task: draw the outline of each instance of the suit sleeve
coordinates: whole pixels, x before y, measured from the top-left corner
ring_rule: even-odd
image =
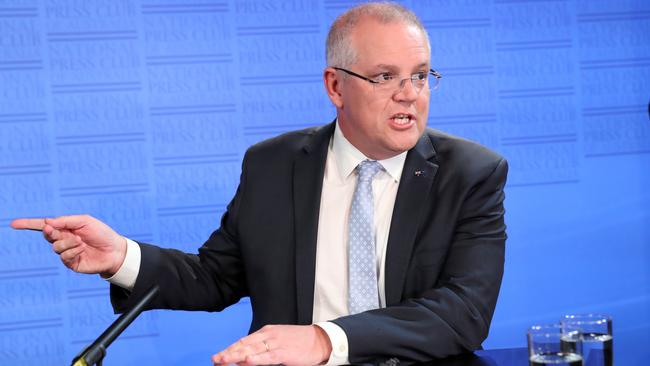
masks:
[[[147,309],[161,309],[219,311],[248,295],[246,279],[239,246],[237,219],[242,203],[242,198],[246,180],[246,158],[245,156],[239,188],[222,217],[220,228],[214,232],[199,250],[198,255],[185,253],[174,249],[165,249],[143,243],[139,243],[142,252],[140,269],[133,290],[129,291],[114,285],[110,287],[111,301],[115,312],[122,312],[129,308],[155,284],[159,285],[160,291],[156,298],[150,303]]]
[[[504,216],[504,187],[508,169],[506,160],[502,159],[495,162],[492,169],[487,170],[488,174],[469,189],[460,210],[451,244],[437,283],[434,287],[423,291],[416,297],[406,299],[397,305],[339,318],[333,321],[343,328],[349,340],[349,361],[356,364],[395,357],[405,360],[424,361],[478,349],[487,336],[501,283],[504,261],[504,248],[506,238]]]

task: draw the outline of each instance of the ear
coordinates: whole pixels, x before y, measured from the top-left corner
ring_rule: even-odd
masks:
[[[324,84],[327,94],[329,98],[335,106],[339,109],[343,107],[343,101],[340,89],[342,80],[336,70],[330,67],[326,67],[324,71]]]

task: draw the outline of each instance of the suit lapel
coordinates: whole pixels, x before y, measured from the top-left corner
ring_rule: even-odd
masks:
[[[334,130],[334,122],[316,130],[302,149],[294,163],[293,182],[294,226],[296,242],[295,250],[296,274],[296,287],[298,324],[311,324],[312,320],[315,277],[316,249],[320,202],[326,157],[330,139]]]
[[[385,268],[386,273],[385,278],[386,304],[388,306],[398,303],[401,299],[406,273],[410,260],[420,219],[426,205],[435,204],[428,196],[439,165],[432,162],[436,152],[426,131],[416,145],[407,155],[398,190],[394,207],[388,241]]]

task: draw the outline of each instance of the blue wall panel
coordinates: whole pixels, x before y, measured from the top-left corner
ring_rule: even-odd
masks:
[[[7,227],[13,217],[86,213],[95,215],[130,238],[194,252],[217,225],[237,186],[243,152],[251,144],[289,130],[327,123],[335,114],[323,90],[324,38],[333,19],[356,1],[326,0],[204,1],[7,0],[0,3],[0,365],[60,365],[68,361],[113,320],[105,281],[65,270],[38,233],[13,231]],[[432,95],[428,125],[480,142],[506,155],[511,166],[506,199],[509,230],[505,277],[487,348],[524,347],[526,328],[533,323],[554,321],[565,312],[601,311],[614,315],[616,360],[619,365],[642,365],[650,356],[650,194],[650,123],[647,112],[650,89],[650,5],[647,1],[563,0],[413,0],[401,2],[415,10],[430,33],[433,66],[444,75],[440,89]],[[129,364],[136,349],[139,362],[164,365],[209,364],[209,356],[246,333],[250,319],[248,299],[219,314],[160,311],[147,312],[111,348],[106,364]]]

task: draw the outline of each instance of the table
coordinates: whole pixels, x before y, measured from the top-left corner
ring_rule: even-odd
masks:
[[[522,348],[501,349],[491,350],[480,350],[473,353],[454,356],[443,359],[434,360],[429,362],[415,364],[406,362],[401,362],[396,359],[392,359],[374,365],[381,366],[477,366],[524,366],[528,365],[528,353],[527,348]]]

